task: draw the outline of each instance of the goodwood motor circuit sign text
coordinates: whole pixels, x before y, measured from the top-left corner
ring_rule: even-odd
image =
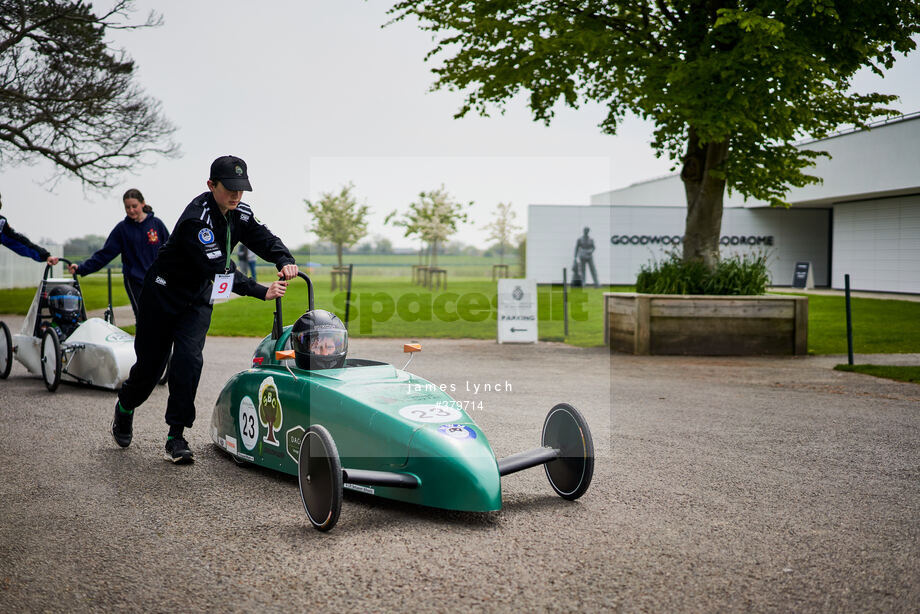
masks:
[[[683,237],[678,235],[613,235],[611,238],[611,244],[616,245],[681,245],[683,242]],[[748,245],[755,246],[759,245],[770,246],[774,246],[774,238],[772,235],[764,236],[750,236],[722,236],[720,239],[720,245]]]

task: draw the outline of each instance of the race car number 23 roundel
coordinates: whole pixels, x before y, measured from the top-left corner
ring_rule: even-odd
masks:
[[[245,396],[242,400],[239,407],[239,423],[241,439],[243,445],[245,449],[250,450],[254,449],[258,439],[259,430],[257,413],[251,397]]]
[[[427,404],[417,404],[404,407],[399,410],[399,414],[404,418],[418,422],[443,424],[457,421],[462,417],[461,412],[455,408],[447,405]]]

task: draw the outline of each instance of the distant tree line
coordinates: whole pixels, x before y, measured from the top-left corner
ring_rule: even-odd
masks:
[[[66,241],[63,247],[63,254],[65,258],[75,261],[84,260],[103,247],[106,237],[101,235],[90,234],[82,237],[72,238]]]
[[[506,257],[509,253],[508,244],[497,242],[483,249],[460,241],[450,241],[438,246],[438,255],[456,255],[478,257],[486,257],[501,256],[503,250]],[[417,253],[419,250],[410,250],[403,248],[394,248],[390,240],[379,235],[370,240],[363,241],[351,247],[343,247],[343,255],[356,254],[369,254],[388,255],[404,253]],[[293,250],[298,253],[307,253],[321,255],[337,255],[337,246],[329,242],[318,241],[318,242],[304,244]],[[518,247],[523,239],[523,234],[519,238]],[[519,249],[516,245],[515,250]]]
[[[523,235],[513,236],[520,227],[514,221],[516,214],[511,209],[511,203],[499,203],[495,209],[493,221],[483,228],[489,231],[487,239],[494,242],[484,250],[463,243],[449,240],[468,219],[468,210],[474,203],[456,201],[442,184],[438,189],[420,192],[417,200],[409,204],[406,210],[401,213],[394,211],[387,215],[384,224],[403,228],[405,237],[419,240],[422,246],[418,249],[419,261],[435,267],[438,255],[497,256],[503,261],[510,248],[517,247],[519,260],[523,261],[521,250]],[[318,241],[301,246],[297,251],[301,253],[324,254],[335,254],[341,267],[345,254],[393,254],[405,251],[394,249],[391,240],[378,235],[366,240],[369,207],[359,202],[354,193],[354,183],[348,183],[336,192],[323,192],[316,201],[304,200],[310,222],[304,229],[318,236]]]

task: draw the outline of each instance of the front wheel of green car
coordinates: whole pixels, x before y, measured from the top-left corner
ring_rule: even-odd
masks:
[[[593,476],[594,462],[594,454],[593,441],[587,423],[578,410],[565,402],[552,407],[545,420],[542,437],[542,446],[560,450],[560,456],[544,465],[545,471],[550,484],[558,495],[568,500],[576,500],[588,490]]]
[[[343,470],[334,440],[328,430],[320,425],[312,425],[305,434],[300,449],[298,463],[298,477],[301,496],[304,508],[311,523],[318,531],[329,531],[334,527],[340,515],[343,497]]]

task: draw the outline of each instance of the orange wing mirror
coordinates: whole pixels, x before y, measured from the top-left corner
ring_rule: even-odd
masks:
[[[295,350],[284,350],[282,351],[275,351],[275,359],[279,361],[289,359],[295,359]]]
[[[403,349],[404,353],[410,353],[409,359],[402,369],[405,370],[408,366],[414,356],[414,353],[422,351],[421,344],[415,343],[408,344],[404,344]]]

